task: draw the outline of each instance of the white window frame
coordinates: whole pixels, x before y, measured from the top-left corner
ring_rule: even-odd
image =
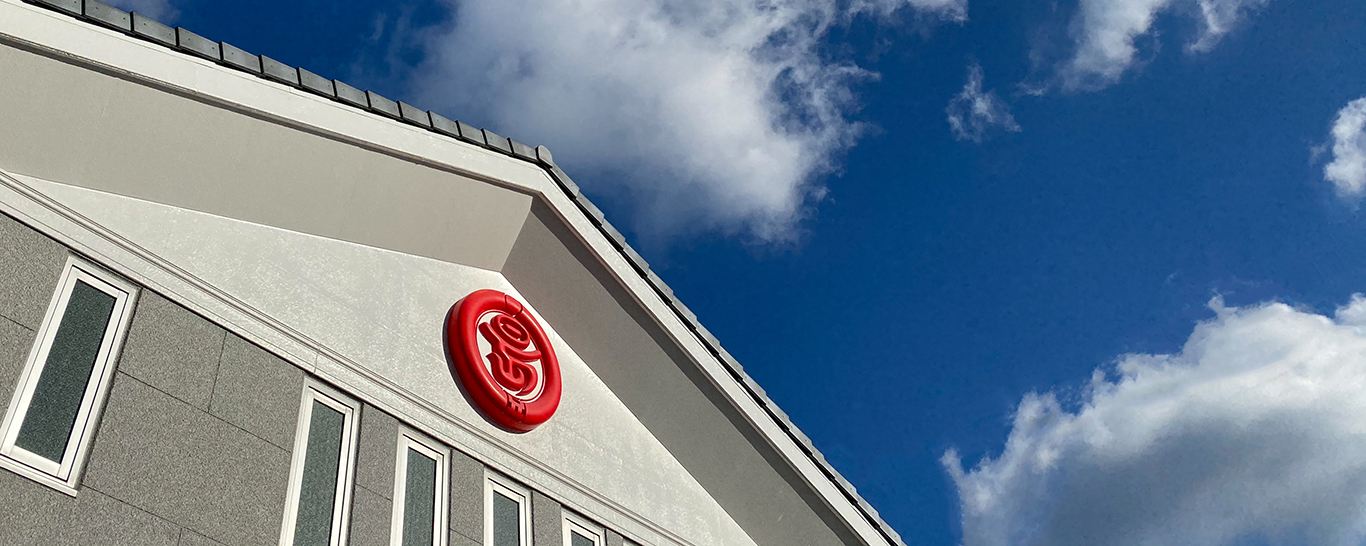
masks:
[[[562,518],[563,536],[563,542],[564,546],[572,546],[572,537],[571,533],[577,533],[586,538],[590,538],[593,542],[594,546],[605,546],[605,531],[602,527],[593,523],[564,509]]]
[[[433,546],[446,546],[449,535],[448,521],[449,509],[449,478],[448,471],[450,456],[450,449],[410,429],[405,428],[399,432],[397,446],[391,536],[391,546],[402,546],[404,524],[403,519],[406,506],[407,454],[409,449],[436,460],[436,489]]]
[[[531,546],[532,529],[531,512],[531,495],[529,490],[502,476],[490,472],[486,469],[484,500],[484,545],[489,546],[494,545],[494,527],[493,523],[494,510],[493,495],[495,491],[517,501],[519,508],[520,546]]]
[[[68,257],[55,292],[36,335],[34,343],[0,427],[0,466],[69,495],[75,496],[86,458],[111,385],[117,359],[130,323],[138,294],[139,287],[73,255]],[[15,443],[50,352],[57,332],[78,280],[115,298],[115,304],[61,461],[54,462],[19,447]]]
[[[330,546],[342,546],[347,544],[358,440],[358,425],[359,403],[352,398],[310,377],[305,382],[301,401],[291,464],[289,483],[280,541],[280,546],[292,546],[295,535],[309,431],[312,417],[313,402],[317,401],[343,414],[342,447],[334,506],[330,540]]]

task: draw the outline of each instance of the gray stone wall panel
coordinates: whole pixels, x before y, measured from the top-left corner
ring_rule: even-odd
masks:
[[[8,471],[0,471],[0,544],[29,545],[46,545],[132,544],[154,546],[175,546],[180,529],[174,524],[89,488],[84,488],[73,498]]]
[[[119,363],[119,370],[204,411],[208,411],[226,332],[220,327],[153,292],[143,291],[140,295],[135,313]]]
[[[361,415],[356,476],[356,484],[386,499],[392,500],[393,495],[399,428],[399,422],[393,417],[367,404],[361,409]]]
[[[278,543],[290,462],[290,453],[124,374],[117,374],[84,480],[86,485],[224,543],[238,545]]]
[[[482,539],[478,540],[469,538],[455,531],[450,531],[448,546],[483,546]]]
[[[35,332],[17,323],[4,318],[0,318],[0,403],[9,404],[14,390],[17,386],[19,378],[36,338]]]
[[[188,529],[182,529],[178,544],[177,546],[224,546],[218,542],[203,536]]]
[[[532,489],[532,522],[533,546],[563,546],[562,507],[558,502]]]
[[[6,470],[0,470],[0,544],[59,544],[62,540],[62,529],[53,521],[68,518],[76,500],[72,498]]]
[[[53,295],[68,254],[66,248],[5,214],[0,214],[0,315],[33,330],[38,328]]]
[[[485,471],[482,463],[459,451],[452,450],[450,469],[450,509],[448,523],[452,532],[476,543],[482,543],[484,530],[484,489]]]
[[[210,406],[210,413],[265,440],[286,451],[292,451],[297,424],[297,418],[304,377],[303,370],[234,335],[227,335]]]
[[[391,501],[365,488],[357,487],[354,492],[350,526],[349,545],[354,546],[388,546],[390,542],[391,532],[392,506]]]
[[[180,535],[179,526],[128,504],[87,488],[79,492],[69,520],[54,522],[61,527],[68,527],[64,542],[72,545],[120,544],[146,546],[176,546]]]

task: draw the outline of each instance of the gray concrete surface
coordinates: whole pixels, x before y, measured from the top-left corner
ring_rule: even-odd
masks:
[[[8,216],[0,213],[0,316],[33,330],[38,328],[52,298],[68,255],[66,248]]]
[[[140,294],[128,335],[119,363],[119,370],[204,411],[208,411],[226,335],[225,330],[148,290],[143,290]]]

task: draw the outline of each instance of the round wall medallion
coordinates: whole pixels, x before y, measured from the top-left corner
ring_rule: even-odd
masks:
[[[504,428],[520,432],[530,431],[550,418],[557,409],[561,396],[561,376],[554,350],[540,325],[518,300],[500,291],[484,289],[472,293],[455,304],[449,314],[446,327],[447,346],[453,370],[471,400],[488,418]]]

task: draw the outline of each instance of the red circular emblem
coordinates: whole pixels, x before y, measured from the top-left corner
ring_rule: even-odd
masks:
[[[561,376],[554,350],[540,325],[518,300],[499,291],[486,289],[474,292],[455,304],[450,311],[446,328],[447,345],[452,367],[474,404],[490,419],[505,428],[520,432],[530,431],[550,418],[557,409],[561,396]]]

